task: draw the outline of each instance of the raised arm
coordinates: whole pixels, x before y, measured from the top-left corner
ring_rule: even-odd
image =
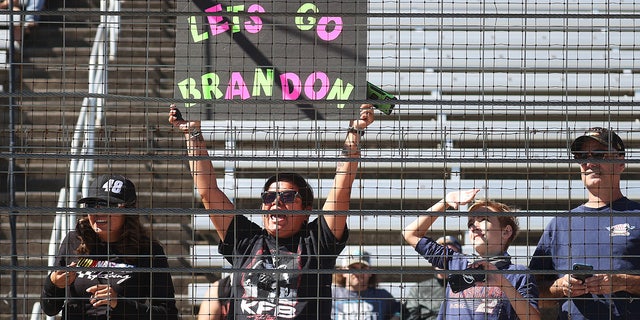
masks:
[[[352,185],[355,179],[359,162],[355,161],[340,161],[337,165],[333,186],[328,195],[325,203],[323,207],[323,211],[344,211],[349,210],[349,206],[351,195]],[[373,106],[369,104],[363,104],[360,108],[360,114],[358,119],[351,121],[349,129],[343,147],[342,156],[348,158],[360,158],[360,144],[361,134],[374,120]],[[324,214],[323,216],[328,225],[337,239],[341,239],[345,229],[347,216],[343,214],[339,215]]]
[[[432,206],[426,211],[431,212],[442,212],[449,208],[457,209],[461,205],[467,204],[471,202],[479,191],[479,189],[470,189],[470,190],[450,192],[441,200]],[[403,232],[403,236],[406,242],[415,248],[420,239],[424,236],[434,222],[439,217],[436,215],[425,215],[419,217],[410,224],[406,226]]]
[[[217,210],[230,210],[235,208],[229,199],[218,186],[214,168],[210,160],[205,158],[198,160],[190,160],[189,163],[195,185],[201,197],[203,204],[206,209]],[[208,157],[206,143],[200,130],[200,121],[188,121],[183,119],[179,110],[172,104],[169,115],[169,122],[175,127],[180,129],[185,134],[188,155],[191,157]],[[227,230],[233,218],[234,214],[219,214],[210,214],[210,218],[220,238],[224,239]]]

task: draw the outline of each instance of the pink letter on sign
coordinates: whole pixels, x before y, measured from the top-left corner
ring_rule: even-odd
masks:
[[[343,26],[342,17],[323,17],[319,19],[317,33],[320,38],[325,41],[331,41],[336,39],[341,33]],[[334,31],[330,32],[327,31],[327,25],[332,22],[335,23]]]
[[[304,91],[306,96],[311,100],[318,100],[323,99],[326,95],[328,91],[329,86],[329,82],[330,82],[328,77],[325,73],[321,72],[314,72],[306,79],[304,87]],[[317,92],[314,90],[314,86],[317,79],[321,82],[319,90]]]
[[[301,82],[299,77],[294,73],[285,73],[280,76],[281,85],[282,89],[283,100],[296,100],[299,98],[301,91]],[[293,84],[291,90],[289,87],[289,80]]]
[[[248,99],[250,96],[245,82],[240,72],[233,72],[229,81],[229,85],[226,90],[225,99],[230,100],[234,98],[237,94],[241,99]]]
[[[210,25],[211,32],[213,36],[223,33],[229,30],[229,27],[227,22],[225,22],[221,25],[218,26],[218,23],[223,22],[223,17],[219,16],[207,16],[208,21]],[[205,12],[221,12],[222,10],[222,6],[223,5],[219,4],[206,9],[205,8]]]
[[[246,23],[245,21],[245,27],[246,31],[250,33],[255,33],[253,34],[260,32],[262,28],[263,27],[261,18],[258,16],[251,16],[248,18],[252,21],[251,22],[247,21]],[[248,8],[247,12],[252,13],[254,12],[263,13],[265,12],[265,9],[261,6],[257,4],[253,4]]]

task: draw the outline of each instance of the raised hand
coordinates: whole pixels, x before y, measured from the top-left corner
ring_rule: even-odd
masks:
[[[200,121],[188,121],[183,118],[181,113],[173,103],[170,106],[169,118],[168,119],[169,123],[183,131],[184,133],[188,133],[194,131],[194,130],[199,131],[200,127]]]
[[[460,205],[465,205],[473,201],[476,195],[481,189],[470,189],[468,190],[460,191],[456,191],[448,193],[445,198],[446,204],[450,207],[454,209],[458,209]]]
[[[374,109],[373,105],[369,104],[364,104],[360,106],[360,115],[358,119],[352,121],[351,126],[358,131],[362,131],[367,128],[370,124],[374,122]]]

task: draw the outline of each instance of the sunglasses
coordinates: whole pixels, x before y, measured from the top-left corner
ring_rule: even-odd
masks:
[[[592,150],[588,152],[584,151],[585,152],[578,152],[574,154],[574,159],[577,160],[603,160],[607,158],[609,156],[610,152],[609,150]]]
[[[279,192],[267,191],[262,192],[261,197],[264,204],[272,204],[278,197],[278,200],[286,204],[290,204],[295,202],[295,200],[300,194],[296,191],[291,190],[289,191],[283,191]]]
[[[90,202],[86,202],[84,205],[85,208],[116,208],[120,207],[118,203],[109,202],[105,201],[92,201]]]

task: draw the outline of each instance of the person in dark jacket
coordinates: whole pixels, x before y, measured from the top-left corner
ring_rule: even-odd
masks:
[[[134,184],[128,179],[119,175],[103,175],[93,181],[88,195],[77,202],[95,210],[79,220],[74,231],[69,232],[61,244],[56,256],[55,267],[68,267],[52,271],[45,279],[41,300],[43,311],[51,317],[62,311],[62,319],[162,319],[177,320],[178,313],[174,296],[174,287],[170,274],[162,269],[168,267],[168,261],[163,248],[157,240],[152,239],[141,223],[138,215],[128,214],[101,213],[101,208],[135,208],[137,198]]]

